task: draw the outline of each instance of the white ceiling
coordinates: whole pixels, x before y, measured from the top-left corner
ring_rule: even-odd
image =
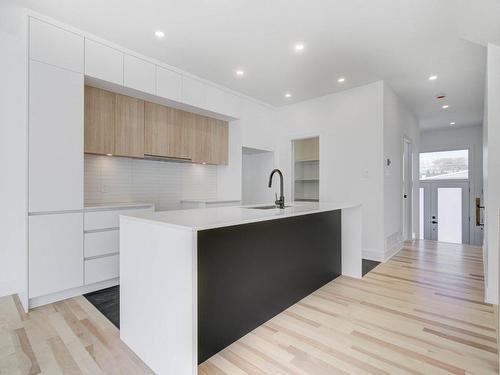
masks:
[[[500,41],[500,0],[237,0],[22,0],[28,7],[141,53],[158,59],[199,76],[274,105],[279,106],[320,96],[383,79],[389,83],[420,119],[422,129],[445,127],[453,120],[459,127],[480,124],[482,119],[485,65],[485,42]],[[439,91],[447,94],[448,110],[443,110],[434,97]],[[300,54],[295,53],[293,47],[296,42],[305,43],[305,50]],[[162,30],[167,35],[161,41],[154,36],[154,30]],[[245,69],[245,76],[237,79],[233,71],[238,68]],[[431,82],[427,79],[430,74],[438,74],[438,80]],[[347,78],[345,84],[336,83],[339,76]],[[292,92],[292,98],[284,99],[285,92]]]

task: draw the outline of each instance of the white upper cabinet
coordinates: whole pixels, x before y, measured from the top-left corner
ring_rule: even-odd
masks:
[[[121,85],[123,85],[123,81],[124,53],[100,43],[86,38],[85,41],[85,75]]]
[[[35,61],[30,61],[29,125],[29,212],[38,212],[73,210],[83,208],[83,188],[84,92],[84,75]]]
[[[156,94],[156,66],[150,62],[125,54],[124,61],[124,86],[129,87],[144,92],[152,94]]]
[[[84,38],[74,33],[52,25],[34,18],[30,18],[30,59],[43,62],[76,72],[83,73],[84,69]]]
[[[198,80],[189,77],[183,76],[182,85],[182,102],[196,107],[206,109],[206,102],[207,86],[202,82]]]
[[[215,87],[206,85],[206,109],[214,112],[233,117],[238,118],[240,110],[240,103],[239,98],[235,95]]]
[[[65,213],[61,214],[38,215],[29,217],[29,297],[32,298],[72,288],[83,286],[83,213]]]
[[[157,90],[156,95],[161,97],[180,102],[182,99],[182,75],[176,72],[157,66],[156,67]]]

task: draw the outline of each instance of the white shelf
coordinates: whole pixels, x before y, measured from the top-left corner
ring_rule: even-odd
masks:
[[[298,178],[294,180],[296,181],[294,182],[319,182],[319,178]]]
[[[302,160],[295,160],[295,163],[311,163],[318,162],[319,164],[319,159],[304,159]]]

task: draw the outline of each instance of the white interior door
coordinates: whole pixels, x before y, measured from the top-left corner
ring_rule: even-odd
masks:
[[[424,239],[455,243],[470,243],[469,230],[469,182],[439,181],[441,182],[421,182],[421,197],[423,200],[420,213],[423,218],[424,234]]]

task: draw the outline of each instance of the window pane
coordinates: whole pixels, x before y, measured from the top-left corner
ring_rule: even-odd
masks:
[[[420,179],[423,180],[458,179],[468,179],[468,150],[455,150],[451,151],[432,152],[420,153]]]
[[[462,243],[462,188],[438,188],[438,241],[456,243]]]

